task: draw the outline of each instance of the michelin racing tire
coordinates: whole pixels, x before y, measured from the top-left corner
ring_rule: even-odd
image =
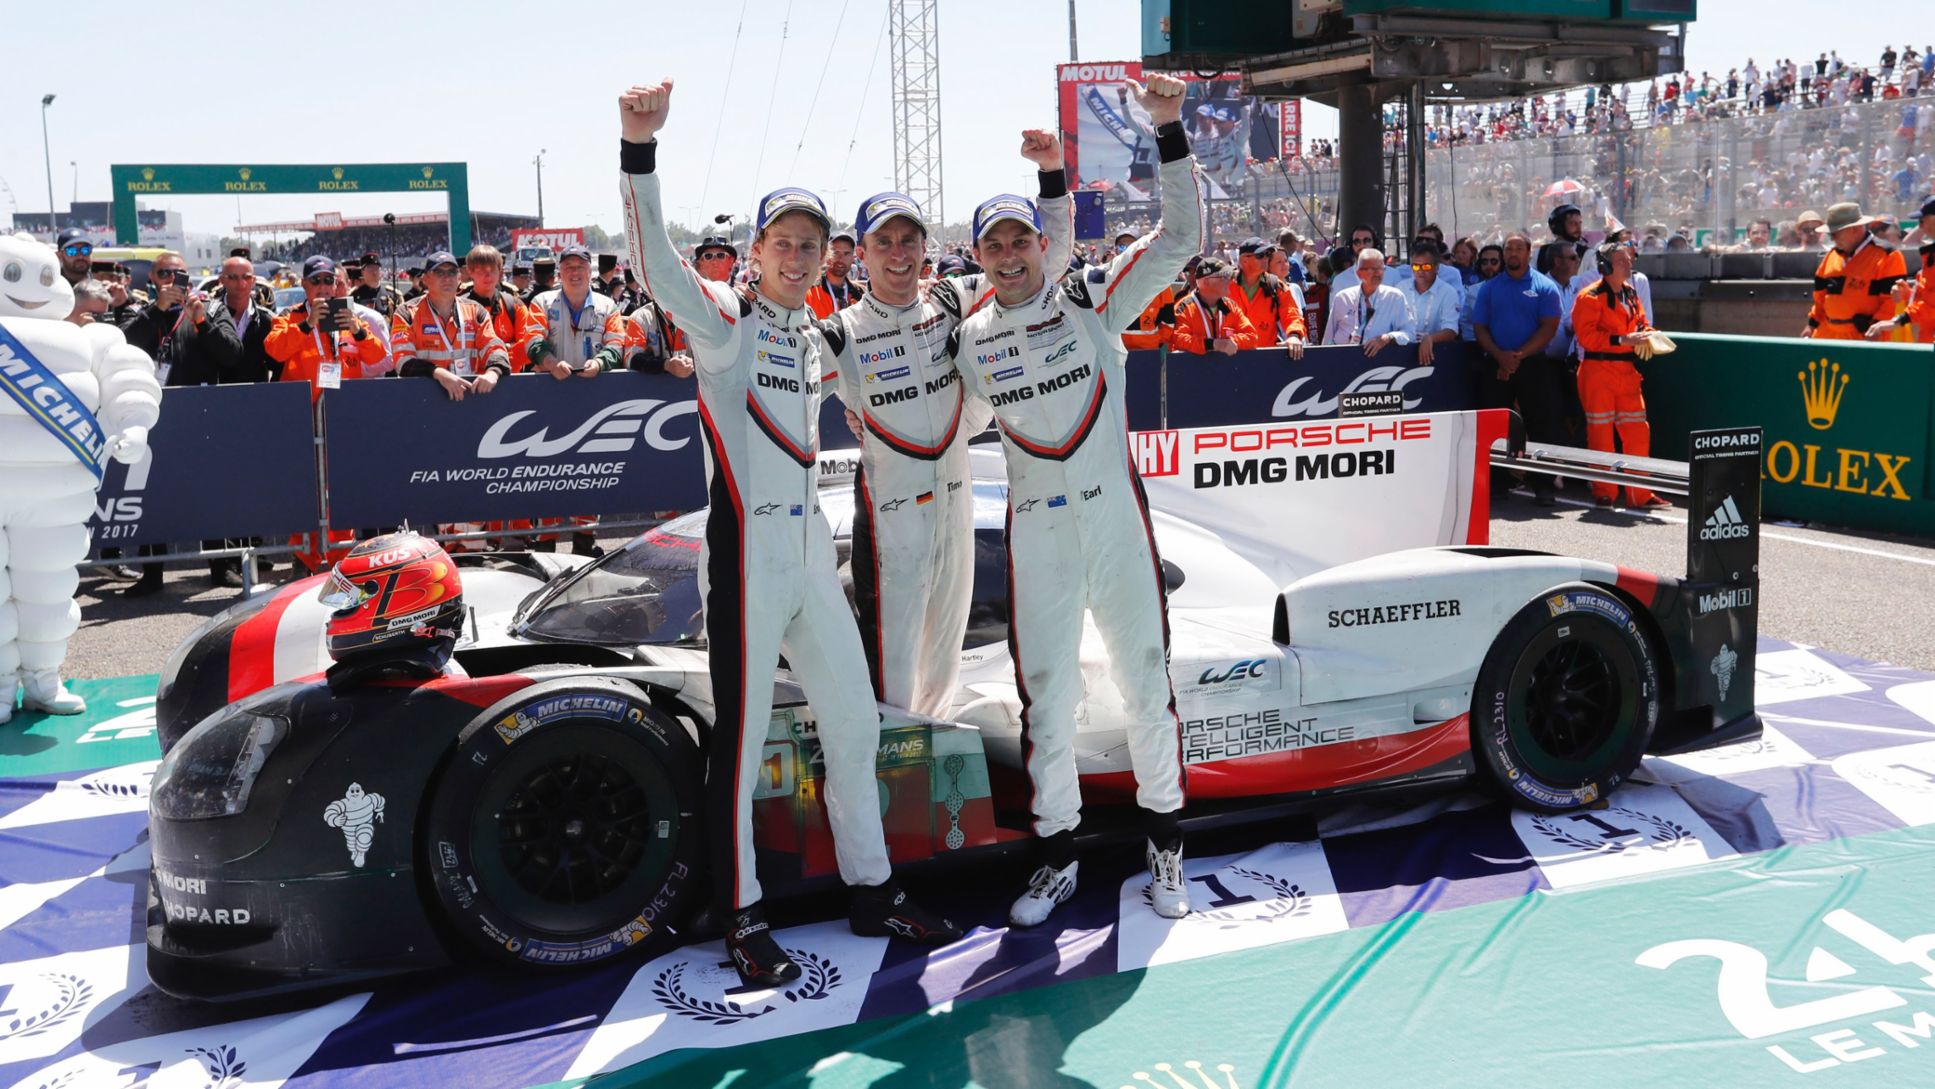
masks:
[[[672,931],[703,877],[696,872],[702,845],[700,795],[703,773],[696,747],[679,724],[652,706],[639,689],[623,682],[587,677],[533,685],[494,705],[463,729],[432,787],[422,820],[421,863],[434,907],[457,939],[489,960],[541,969],[585,965],[636,952],[648,955],[674,944]]]
[[[1500,631],[1476,676],[1471,717],[1473,754],[1483,780],[1508,803],[1536,812],[1561,813],[1603,800],[1638,767],[1661,711],[1661,691],[1654,648],[1629,604],[1608,590],[1579,582],[1555,587],[1521,609]]]

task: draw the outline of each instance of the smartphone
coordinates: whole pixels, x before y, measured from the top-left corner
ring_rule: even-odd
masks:
[[[336,330],[344,330],[350,327],[348,312],[349,306],[349,300],[344,297],[332,297],[327,300],[328,326]]]

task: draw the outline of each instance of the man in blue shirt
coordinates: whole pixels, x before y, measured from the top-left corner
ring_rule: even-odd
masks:
[[[1565,443],[1562,363],[1542,354],[1557,333],[1561,316],[1562,292],[1549,277],[1531,268],[1531,244],[1524,234],[1512,234],[1504,243],[1504,271],[1480,286],[1471,317],[1477,341],[1486,358],[1478,366],[1478,393],[1482,407],[1518,407],[1529,438],[1540,443]],[[1531,482],[1536,502],[1545,507],[1555,503],[1551,478],[1535,473]]]

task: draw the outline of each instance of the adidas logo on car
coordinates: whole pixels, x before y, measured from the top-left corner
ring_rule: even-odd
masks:
[[[1714,541],[1745,538],[1751,535],[1752,529],[1741,515],[1733,497],[1729,495],[1709,516],[1699,532],[1699,538],[1704,541]]]

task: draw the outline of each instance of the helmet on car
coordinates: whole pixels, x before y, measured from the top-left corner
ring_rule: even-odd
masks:
[[[331,612],[326,631],[327,650],[336,664],[329,671],[330,682],[338,684],[379,672],[397,670],[430,677],[442,672],[450,657],[464,620],[461,576],[452,560],[437,542],[408,531],[386,534],[359,543],[335,566],[317,597]]]

